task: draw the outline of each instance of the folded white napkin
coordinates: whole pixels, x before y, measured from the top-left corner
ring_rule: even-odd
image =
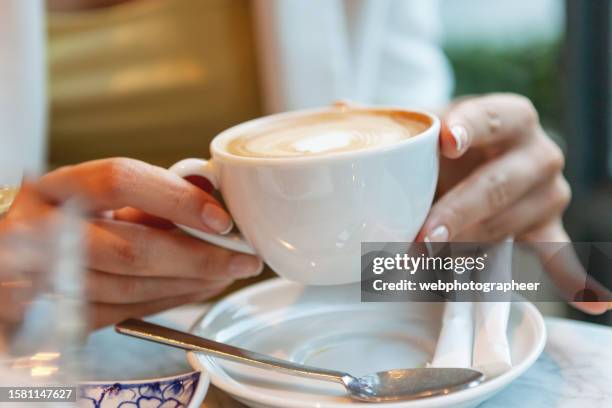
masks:
[[[473,302],[449,302],[446,303],[442,320],[442,324],[434,356],[430,365],[434,367],[472,367],[472,354],[474,327],[473,310]]]
[[[510,310],[510,302],[487,302],[486,298],[479,302],[448,302],[445,306],[441,328],[433,359],[429,365],[433,367],[472,367],[481,371],[489,378],[497,376],[505,372],[511,368],[511,359],[507,333],[507,328]],[[512,253],[509,243],[503,243],[487,250],[489,267],[496,271],[496,277],[504,276],[511,277],[511,269]]]
[[[497,376],[507,371],[511,368],[511,359],[509,345],[507,337],[507,330],[510,308],[510,302],[477,302],[474,308],[474,336],[472,362],[472,366],[482,372],[489,378]]]

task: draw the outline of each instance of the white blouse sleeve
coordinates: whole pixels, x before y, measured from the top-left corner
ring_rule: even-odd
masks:
[[[371,103],[432,108],[442,106],[448,102],[452,94],[454,83],[451,67],[441,48],[442,26],[438,11],[438,1],[434,0],[423,1],[419,0],[393,0],[390,5],[385,32],[382,37],[376,86],[371,98]]]
[[[424,107],[436,107],[447,102],[452,92],[453,82],[451,69],[440,47],[441,29],[436,0],[299,0],[255,0],[255,10],[260,68],[265,104],[269,112],[325,105],[339,99],[347,99],[365,103]]]

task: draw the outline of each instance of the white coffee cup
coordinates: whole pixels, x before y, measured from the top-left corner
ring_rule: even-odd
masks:
[[[250,157],[231,154],[224,148],[230,140],[281,120],[285,121],[323,113],[336,109],[351,109],[346,107],[324,108],[283,113],[252,120],[223,131],[211,141],[211,160],[187,159],[176,163],[170,170],[183,177],[204,176],[221,194],[240,232],[223,235],[208,234],[185,226],[178,226],[194,236],[217,245],[241,252],[258,255],[278,274],[290,280],[317,285],[343,284],[360,281],[361,242],[372,241],[413,241],[425,219],[432,202],[437,182],[439,161],[438,150],[439,120],[433,115],[425,112],[384,107],[366,109],[372,111],[412,112],[424,118],[429,126],[421,133],[389,145],[323,155],[290,157]]]

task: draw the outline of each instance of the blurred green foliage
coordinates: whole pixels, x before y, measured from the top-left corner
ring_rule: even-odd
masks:
[[[562,74],[561,41],[551,43],[533,43],[523,47],[479,46],[472,46],[466,45],[450,47],[446,47],[445,51],[453,67],[456,81],[455,96],[493,92],[514,92],[530,97],[539,112],[544,126],[557,131],[561,129],[562,109]]]

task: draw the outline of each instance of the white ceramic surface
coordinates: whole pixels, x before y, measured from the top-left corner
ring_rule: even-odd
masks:
[[[276,273],[290,280],[317,285],[328,285],[360,281],[361,241],[412,241],[425,219],[434,195],[438,173],[438,138],[440,123],[434,116],[421,112],[430,118],[432,125],[423,133],[390,145],[319,156],[306,156],[287,158],[260,158],[235,156],[225,152],[224,145],[234,137],[273,121],[313,114],[347,107],[332,107],[322,109],[283,113],[250,121],[224,131],[214,139],[211,145],[212,160],[208,161],[189,159],[178,163],[171,169],[181,176],[198,175],[208,178],[221,192],[228,208],[247,242],[234,235],[227,239],[186,228],[188,232],[202,239],[243,252],[258,253]]]
[[[423,366],[432,357],[439,328],[443,304],[421,303],[360,303],[359,284],[328,287],[309,287],[279,279],[259,284],[231,295],[213,307],[203,319],[194,326],[194,333],[207,337],[283,358],[334,369],[347,371],[356,375],[387,369]],[[188,359],[195,368],[207,370],[216,386],[251,407],[314,408],[338,408],[350,405],[360,405],[371,408],[420,407],[473,407],[500,391],[530,367],[540,354],[545,344],[546,332],[541,314],[530,303],[513,303],[508,331],[513,363],[511,370],[472,389],[445,396],[400,403],[376,404],[355,404],[345,397],[340,386],[298,378],[189,353]]]

